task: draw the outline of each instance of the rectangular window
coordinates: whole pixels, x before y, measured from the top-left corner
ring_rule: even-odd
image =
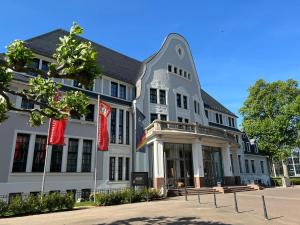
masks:
[[[94,121],[94,111],[95,105],[91,104],[87,106],[88,113],[86,114],[85,119],[87,121]]]
[[[83,140],[83,144],[82,161],[82,172],[91,172],[91,168],[92,154],[92,140]]]
[[[114,82],[111,82],[111,96],[116,97],[118,97],[118,84]]]
[[[243,173],[241,161],[241,155],[238,155],[239,167],[240,173]]]
[[[120,98],[127,100],[126,99],[126,86],[121,84],[120,85]]]
[[[123,135],[124,120],[124,110],[120,109],[119,112],[119,144],[123,144],[124,134]]]
[[[248,142],[246,143],[247,149],[248,150],[246,151],[251,152],[250,143]]]
[[[188,74],[188,78],[190,81],[191,77],[190,73],[188,73]]]
[[[25,134],[19,133],[17,135],[15,147],[15,151],[14,155],[12,172],[26,172],[26,168],[28,151],[29,146],[30,136],[29,134]]]
[[[124,158],[120,157],[118,159],[118,180],[123,180],[123,159]]]
[[[232,127],[235,127],[235,121],[233,117],[232,120]]]
[[[150,91],[150,103],[152,103],[156,104],[157,102],[157,89],[155,89],[151,88]]]
[[[82,189],[81,192],[81,197],[83,200],[84,201],[89,201],[90,200],[91,190],[92,189]]]
[[[261,171],[262,174],[264,174],[264,161],[260,161]]]
[[[187,77],[187,73],[188,72],[184,71],[184,77]]]
[[[24,109],[33,109],[34,107],[34,103],[31,101],[27,99],[23,98],[22,99],[21,104],[21,108]]]
[[[184,119],[185,123],[189,123],[189,119],[185,118],[187,119]]]
[[[109,166],[109,179],[110,181],[114,181],[115,179],[115,162],[116,158],[114,157],[110,157]]]
[[[110,139],[110,143],[111,143],[115,144],[116,142],[116,108],[112,108],[111,111],[111,124],[110,135],[111,135]]]
[[[177,74],[177,67],[174,67],[174,73]]]
[[[33,160],[32,168],[32,172],[43,172],[44,168],[45,157],[46,153],[47,137],[48,136],[37,135],[35,140],[35,144]]]
[[[76,172],[77,170],[77,166],[78,148],[78,139],[74,139],[70,138],[69,140],[68,149],[67,166],[67,172]]]
[[[184,96],[183,94],[183,103],[184,109],[187,109],[188,107],[187,96]]]
[[[232,118],[228,117],[229,126],[232,126],[231,119]]]
[[[151,113],[150,117],[151,123],[155,120],[158,119],[158,114],[154,113]]]
[[[181,94],[176,94],[177,106],[177,107],[181,108]]]
[[[230,159],[231,165],[232,173],[234,173],[234,169],[233,158],[232,154],[230,154]]]
[[[245,163],[246,173],[249,173],[249,166],[248,161],[249,160],[245,159]]]
[[[215,115],[216,119],[216,123],[219,123],[219,116],[217,112]]]
[[[130,158],[126,157],[126,167],[125,176],[125,180],[129,180],[130,176]]]
[[[179,69],[179,75],[182,76],[182,69]]]
[[[159,90],[159,94],[160,104],[161,104],[165,105],[166,103],[166,91],[164,90]]]
[[[222,114],[219,114],[219,118],[220,124],[223,124]]]
[[[183,122],[183,118],[182,117],[178,117],[178,122],[181,122],[179,123]]]
[[[194,112],[197,113],[197,103],[194,99]]]
[[[51,163],[50,166],[50,172],[61,172],[62,160],[63,150],[63,146],[59,145],[52,145]]]
[[[255,170],[255,164],[254,160],[251,160],[252,173],[253,173],[257,172]]]
[[[164,114],[160,114],[160,120],[165,121],[167,120],[167,115]]]
[[[46,71],[46,72],[49,71],[49,62],[42,60],[42,65],[41,70]]]
[[[172,65],[168,65],[168,72],[172,72]]]
[[[239,137],[240,136],[236,135],[235,134],[236,142],[239,143]]]
[[[205,114],[207,118],[209,118],[208,114],[208,110],[205,110]]]
[[[36,58],[35,57],[32,61],[32,62],[30,66],[31,68],[35,69],[39,69],[39,67],[40,59]],[[37,76],[37,74],[33,72],[29,72],[29,74],[33,76]]]
[[[130,117],[129,117],[130,115],[128,111],[126,111],[126,144],[129,145],[130,143],[130,139],[129,141],[130,137]]]

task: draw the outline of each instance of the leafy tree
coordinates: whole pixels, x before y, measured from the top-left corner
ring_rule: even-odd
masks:
[[[77,112],[79,116],[87,113],[88,99],[81,91],[66,91],[60,99],[56,96],[62,86],[59,82],[55,82],[53,78],[76,80],[87,87],[91,87],[95,78],[99,77],[100,71],[96,63],[96,52],[92,47],[91,43],[82,41],[77,37],[83,33],[83,29],[74,22],[68,35],[60,37],[58,46],[53,56],[54,62],[49,65],[49,71],[45,71],[33,68],[34,53],[27,47],[25,42],[18,40],[13,41],[7,48],[7,52],[0,57],[0,123],[4,121],[8,118],[7,111],[18,111],[27,112],[30,116],[29,122],[33,126],[38,126],[42,124],[45,118],[53,118],[58,119],[63,118],[71,111]],[[29,79],[28,88],[18,91],[14,90],[11,85],[13,80],[13,72],[34,73],[39,76]],[[11,96],[19,96],[28,100],[35,104],[41,106],[37,109],[25,109],[17,108],[11,101]]]
[[[283,165],[284,175],[288,177],[288,173],[285,160],[287,156],[290,156],[292,149],[299,145],[300,140],[300,136],[299,132],[300,128],[300,90],[297,81],[290,79],[286,81],[279,81],[268,83],[261,79],[248,89],[249,94],[240,111],[243,117],[242,127],[249,137],[257,139],[259,148],[263,152],[270,156],[271,159],[275,161],[281,160]]]

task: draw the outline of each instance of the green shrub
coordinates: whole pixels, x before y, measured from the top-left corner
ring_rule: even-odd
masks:
[[[8,204],[4,201],[0,200],[0,216],[5,216],[6,212],[7,214],[8,208]]]
[[[300,185],[300,177],[291,177],[290,180],[291,184],[296,185]]]
[[[282,186],[282,181],[281,177],[275,177],[277,178],[273,177],[271,179],[275,186]]]
[[[12,198],[10,202],[8,207],[10,212],[12,213],[10,214],[19,215],[25,213],[24,206],[25,205],[23,200],[21,196],[16,196]]]
[[[75,203],[75,199],[72,193],[68,193],[64,195],[62,201],[64,203],[64,207],[67,209],[72,209],[74,207]]]

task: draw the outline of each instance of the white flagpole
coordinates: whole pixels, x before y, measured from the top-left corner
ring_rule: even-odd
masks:
[[[49,136],[51,134],[49,134],[51,123],[51,119],[49,119],[48,135],[47,136],[46,150],[44,151],[46,151],[44,163],[44,168],[42,182],[41,197],[42,198],[43,198],[44,192],[45,181],[47,166],[47,160],[48,156],[49,144],[48,146]]]
[[[97,164],[98,158],[97,160],[98,152],[98,143],[99,127],[99,120],[100,104],[100,94],[98,94],[98,99],[97,103],[98,101],[97,110],[98,108],[97,113],[97,123],[96,125],[97,129],[96,133],[97,137],[96,135],[95,151],[94,168],[94,202],[96,202],[96,196],[97,180]]]

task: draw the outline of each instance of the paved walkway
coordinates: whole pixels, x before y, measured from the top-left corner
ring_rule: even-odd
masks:
[[[105,207],[97,207],[64,212],[5,219],[0,219],[0,224],[41,225],[53,224],[57,225],[66,224],[82,225],[119,224],[198,224],[218,225],[235,224],[247,225],[248,224],[266,224],[287,225],[300,224],[300,187],[286,189],[278,188],[268,189],[260,191],[237,193],[239,209],[240,213],[236,214],[233,208],[233,194],[217,194],[217,201],[218,208],[214,208],[213,199],[213,195],[201,195],[201,204],[199,204],[197,196],[189,196],[187,201],[182,197],[170,198],[166,200]],[[265,194],[266,203],[268,210],[270,221],[265,221],[263,216],[261,194]]]

